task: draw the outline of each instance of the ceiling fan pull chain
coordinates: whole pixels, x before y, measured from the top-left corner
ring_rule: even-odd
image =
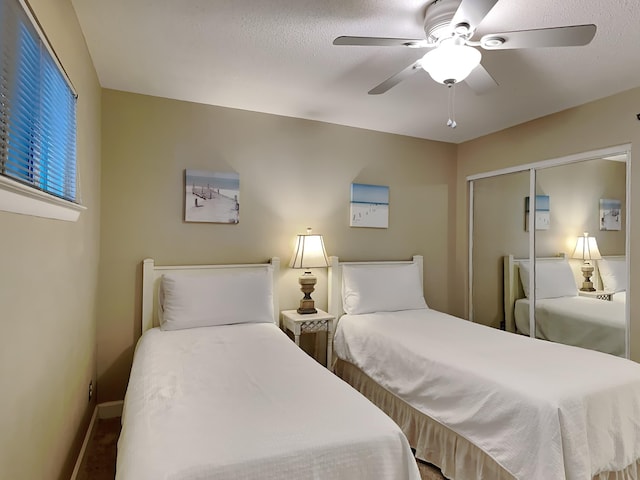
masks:
[[[455,120],[455,83],[448,83],[447,86],[449,91],[448,94],[448,115],[449,117],[447,122],[447,126],[453,128],[451,129],[456,129],[457,124]]]

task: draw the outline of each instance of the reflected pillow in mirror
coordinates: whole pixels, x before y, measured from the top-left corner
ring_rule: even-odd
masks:
[[[421,309],[428,308],[423,293],[417,264],[387,265],[346,265],[342,266],[343,280],[343,309],[348,314],[357,314],[372,313],[382,311],[395,311]]]
[[[538,261],[536,264],[536,299],[578,296],[578,288],[571,267],[567,261],[563,260],[553,261]],[[529,274],[530,269],[528,261],[519,262],[520,278],[526,298],[530,297]]]
[[[603,259],[597,261],[599,271],[602,282],[602,288],[607,291],[617,292],[626,291],[626,284],[627,280],[626,275],[626,260],[623,256],[619,258]]]

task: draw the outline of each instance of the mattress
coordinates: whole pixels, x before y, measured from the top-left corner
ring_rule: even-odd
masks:
[[[397,425],[357,392],[307,355],[273,324],[261,323],[198,328],[174,331],[147,330],[141,338],[136,349],[122,417],[123,424],[118,446],[116,480],[272,479],[420,479],[417,466],[407,441]]]
[[[387,390],[480,448],[508,472],[518,479],[567,479],[610,478],[602,472],[637,470],[637,462],[640,457],[640,365],[619,357],[516,335],[470,322],[428,309],[420,310],[343,316],[338,325],[334,343],[336,356],[354,365]]]
[[[542,339],[595,350],[624,357],[626,352],[625,345],[626,319],[624,302],[608,301],[585,297],[573,296],[565,297],[540,299],[536,300],[536,337]],[[523,298],[516,301],[514,311],[516,325],[519,332],[529,335],[529,299]]]

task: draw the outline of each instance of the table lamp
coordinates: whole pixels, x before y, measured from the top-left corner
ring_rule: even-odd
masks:
[[[599,251],[595,237],[589,237],[587,232],[584,232],[583,236],[577,238],[576,245],[572,258],[583,259],[583,264],[581,268],[584,279],[582,286],[579,290],[583,291],[595,291],[591,277],[593,275],[594,267],[590,260],[597,260],[602,258]]]
[[[307,228],[307,233],[298,235],[297,242],[289,266],[290,268],[305,269],[304,273],[299,278],[299,283],[304,296],[300,301],[300,307],[296,310],[300,314],[312,314],[317,312],[314,306],[314,300],[310,297],[317,280],[309,269],[321,267],[328,267],[329,263],[325,249],[322,235],[318,234],[313,234],[311,228]]]

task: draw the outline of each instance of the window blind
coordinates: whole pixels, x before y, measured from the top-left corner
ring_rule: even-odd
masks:
[[[66,200],[76,202],[76,96],[59,64],[29,15],[18,0],[0,0],[0,174]]]

